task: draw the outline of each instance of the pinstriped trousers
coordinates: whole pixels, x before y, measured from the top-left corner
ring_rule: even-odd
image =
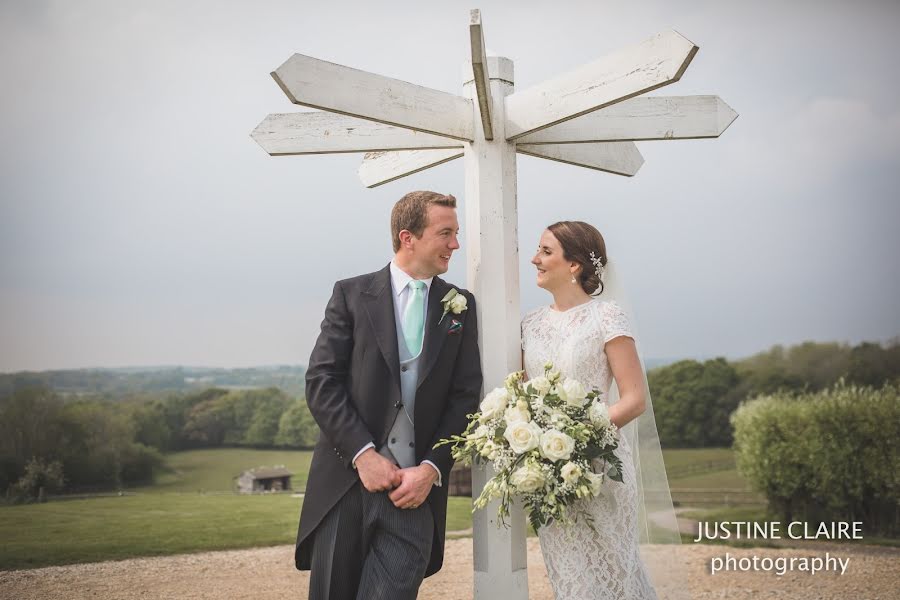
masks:
[[[315,530],[312,553],[309,600],[414,600],[421,585],[431,552],[434,524],[430,506],[427,501],[415,509],[398,509],[391,503],[387,492],[370,493],[358,481],[332,509]]]

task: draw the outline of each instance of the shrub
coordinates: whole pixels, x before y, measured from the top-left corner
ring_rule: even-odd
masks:
[[[896,535],[900,530],[900,452],[895,442],[900,436],[900,388],[895,384],[887,384],[880,388],[853,386],[842,382],[829,389],[813,393],[794,394],[783,392],[760,397],[742,404],[731,418],[734,429],[734,444],[738,469],[760,491],[765,494],[773,511],[786,521],[803,520],[812,522],[835,521],[862,521],[867,534]]]
[[[59,461],[46,462],[39,458],[33,458],[26,464],[24,475],[12,486],[9,494],[14,501],[45,500],[45,494],[59,493],[63,489],[65,482],[62,465]]]

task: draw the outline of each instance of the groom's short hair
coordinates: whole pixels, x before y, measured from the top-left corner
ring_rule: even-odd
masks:
[[[439,205],[456,209],[456,198],[451,195],[446,195],[430,191],[416,191],[405,194],[400,200],[395,203],[391,213],[391,230],[394,253],[400,250],[399,233],[403,230],[408,230],[417,238],[421,237],[427,225],[427,210],[430,205]]]

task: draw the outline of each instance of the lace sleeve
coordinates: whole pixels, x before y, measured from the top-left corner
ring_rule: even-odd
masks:
[[[615,301],[603,302],[601,314],[601,325],[603,332],[603,336],[604,344],[617,337],[621,336],[634,337],[631,331],[627,316],[619,304]]]

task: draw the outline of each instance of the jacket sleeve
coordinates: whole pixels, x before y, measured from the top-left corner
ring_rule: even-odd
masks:
[[[449,481],[449,474],[453,464],[450,445],[444,445],[435,449],[433,445],[442,439],[447,439],[464,431],[468,423],[467,415],[474,413],[477,409],[483,382],[478,344],[478,327],[475,297],[466,291],[468,308],[461,344],[454,368],[450,390],[444,412],[431,444],[431,448],[422,460],[431,460],[438,468],[444,481]]]
[[[309,408],[321,431],[331,443],[336,454],[346,467],[350,467],[354,454],[374,439],[351,402],[349,391],[349,377],[353,347],[353,317],[348,309],[344,290],[340,282],[336,282],[333,293],[327,305],[320,332],[310,357],[306,378],[306,395]]]

